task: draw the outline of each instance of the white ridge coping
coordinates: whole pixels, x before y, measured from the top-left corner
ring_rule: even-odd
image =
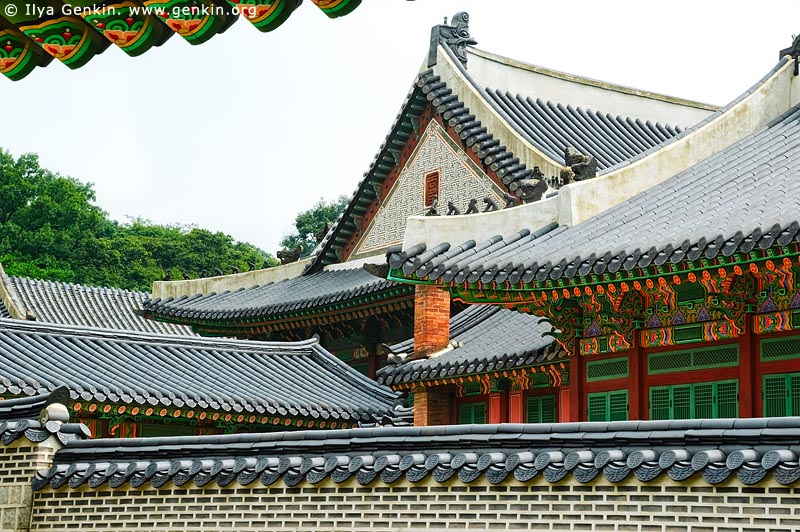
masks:
[[[793,75],[794,61],[788,61],[770,76],[741,96],[727,109],[690,131],[638,160],[596,178],[563,186],[556,196],[510,209],[471,215],[430,217],[419,216],[409,217],[404,237],[403,250],[425,241],[430,246],[446,242],[454,246],[471,239],[480,242],[497,235],[506,236],[523,229],[535,230],[553,222],[563,225],[574,226],[680,173],[747,136],[760,130],[800,102],[800,78]],[[463,89],[470,90],[471,86],[458,69],[448,63],[449,68],[438,70],[437,74],[448,71],[448,87],[458,85]],[[503,139],[504,144],[522,161],[530,158],[524,151],[529,145],[521,143],[515,146]],[[479,116],[478,101],[465,101],[471,113]],[[440,53],[439,58],[449,60],[446,53]],[[483,109],[487,114],[493,112],[484,104]],[[503,125],[495,123],[488,129],[494,132],[492,128]],[[489,122],[480,117],[485,126]]]
[[[535,202],[497,211],[465,215],[447,216],[413,216],[408,218],[404,237],[403,250],[422,242],[434,245],[444,242],[456,246],[470,239],[479,243],[497,235],[507,235],[522,229],[534,230],[558,221],[558,197],[553,197]]]
[[[299,276],[312,259],[308,258],[292,263],[268,268],[234,274],[197,279],[174,281],[154,281],[152,291],[152,299],[159,299],[176,298],[184,296],[193,296],[199,294],[207,295],[213,293],[218,293],[274,283]]]

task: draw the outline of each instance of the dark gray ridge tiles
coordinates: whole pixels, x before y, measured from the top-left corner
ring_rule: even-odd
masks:
[[[450,319],[450,335],[452,350],[432,358],[412,361],[408,359],[400,363],[387,365],[377,373],[378,382],[388,385],[394,385],[423,380],[525,367],[556,360],[559,354],[550,336],[542,337],[543,333],[551,332],[549,324],[539,324],[540,318],[496,306],[473,305]],[[393,353],[409,355],[413,350],[413,339],[389,347]]]
[[[490,483],[500,483],[507,479],[527,482],[538,476],[551,483],[566,482],[587,483],[601,475],[615,484],[627,479],[646,483],[664,475],[676,481],[719,483],[736,478],[744,485],[755,484],[770,476],[783,485],[795,484],[800,478],[798,461],[800,418],[776,418],[541,424],[463,425],[424,427],[404,427],[235,435],[231,436],[87,440],[73,442],[56,453],[53,467],[37,474],[33,481],[34,489],[87,486],[94,489],[124,485],[159,487],[171,481],[178,485],[204,486],[213,482],[224,487],[235,481],[245,485],[256,483],[268,486],[280,481],[291,487],[304,481],[315,484],[329,478],[338,484],[353,478],[362,486],[377,481],[390,484],[399,481],[418,482],[430,477],[441,483],[453,480],[467,484],[484,477]]]
[[[506,185],[518,180],[532,177],[533,171],[524,165],[481,124],[452,90],[430,69],[419,74],[416,83],[406,100],[387,138],[369,169],[358,186],[348,206],[320,244],[313,260],[306,271],[310,272],[337,261],[333,249],[346,243],[355,230],[355,217],[364,214],[391,170],[398,162],[399,153],[405,143],[415,132],[417,127],[414,122],[430,101],[445,124],[453,127],[465,146],[473,151],[485,165],[496,173]]]
[[[393,415],[393,408],[398,395],[355,371],[322,348],[316,340],[288,343],[209,339],[105,330],[44,326],[33,322],[0,322],[0,394],[33,395],[63,384],[67,386],[72,399],[113,403],[199,408],[227,412],[243,412],[302,418],[377,422]]]
[[[59,324],[169,334],[186,335],[194,334],[188,326],[162,323],[146,319],[136,313],[142,310],[144,301],[151,297],[147,293],[114,288],[96,287],[18,277],[9,277],[11,285],[9,288],[15,292],[25,309],[34,313],[37,321]]]
[[[2,300],[0,300],[0,319],[10,319],[11,317],[9,313]]]
[[[360,267],[351,269],[322,271],[310,275],[302,276],[271,284],[212,294],[161,300],[157,299],[146,302],[143,308],[154,314],[177,320],[246,320],[328,305],[342,302],[393,288],[404,288],[400,283],[375,277]]]
[[[565,146],[573,146],[578,152],[594,156],[598,162],[598,169],[602,170],[627,160],[672,138],[681,132],[681,128],[628,117],[613,116],[602,112],[524,96],[485,88],[485,95],[500,107],[518,131],[531,143],[556,162],[563,164]]]
[[[446,243],[435,246],[436,253],[428,253],[419,261],[426,248],[424,244],[388,255],[390,264],[408,276],[450,283],[529,282],[615,272],[686,260],[713,259],[720,254],[727,257],[737,252],[748,253],[757,246],[763,250],[777,244],[783,246],[800,238],[800,150],[800,106],[795,108],[762,130],[744,138],[693,167],[573,227],[545,228],[535,232],[523,230],[503,238],[498,236],[479,244],[469,240],[455,248]]]
[[[65,386],[55,387],[50,391],[34,397],[28,397],[0,400],[0,444],[8,445],[24,436],[30,441],[36,443],[46,441],[49,437],[54,436],[63,444],[82,438],[90,437],[90,432],[86,426],[78,423],[63,423],[56,421],[40,419],[42,411],[48,406],[55,403],[66,405],[69,400],[69,391]]]

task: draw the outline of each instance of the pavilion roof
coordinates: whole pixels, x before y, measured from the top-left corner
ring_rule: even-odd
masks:
[[[0,318],[12,317],[48,323],[166,334],[190,335],[194,334],[189,327],[152,321],[140,316],[144,303],[149,297],[148,293],[108,287],[99,287],[11,276],[6,276],[0,267],[0,282],[3,286],[0,295],[5,294],[6,302],[0,296],[0,304],[5,303],[0,311]],[[8,307],[13,307],[14,312],[10,312]]]
[[[455,246],[438,244],[436,253],[426,255],[426,262],[413,260],[427,246],[415,246],[412,253],[392,253],[389,261],[396,275],[430,282],[477,285],[531,283],[536,286],[545,282],[611,274],[683,261],[712,260],[777,245],[784,246],[800,238],[800,182],[796,179],[800,169],[800,105],[762,129],[738,141],[701,162],[616,206],[572,227],[562,226],[548,231],[525,229],[478,244],[472,241]]]
[[[115,330],[47,325],[13,320],[0,323],[0,395],[34,395],[66,385],[73,403],[94,403],[123,405],[130,409],[136,406],[145,414],[145,408],[166,409],[177,418],[194,409],[227,413],[269,421],[291,419],[326,421],[345,425],[377,421],[392,415],[396,394],[355,371],[322,348],[315,339],[295,343],[255,342],[129,332]]]
[[[377,376],[378,382],[397,388],[414,382],[444,380],[456,377],[502,371],[551,363],[566,356],[550,336],[544,336],[552,330],[549,324],[540,324],[538,317],[495,306],[481,305],[472,305],[450,319],[450,347],[432,357],[418,360],[412,359],[414,344],[413,338],[391,346],[390,350],[396,355],[394,364],[390,363],[379,371]]]
[[[360,266],[342,269],[326,270],[269,284],[220,293],[200,294],[190,297],[157,299],[146,302],[144,306],[146,315],[155,319],[190,324],[207,334],[221,334],[243,328],[256,329],[263,327],[263,332],[274,330],[297,328],[303,323],[322,315],[328,316],[330,320],[337,321],[331,316],[338,314],[344,319],[349,311],[356,309],[369,313],[378,313],[394,310],[397,305],[410,305],[413,298],[413,288],[372,275]]]

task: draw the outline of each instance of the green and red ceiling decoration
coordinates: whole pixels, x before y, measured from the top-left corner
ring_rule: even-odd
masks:
[[[303,0],[136,0],[100,2],[93,0],[39,0],[32,2],[25,0],[11,0],[0,6],[0,73],[15,81],[22,79],[38,66],[46,66],[54,58],[73,69],[79,68],[113,44],[130,56],[137,56],[163,43],[176,33],[192,45],[200,44],[225,31],[239,18],[244,18],[263,32],[269,32],[282,25],[300,5]],[[360,5],[361,0],[310,0],[330,18],[347,15]]]

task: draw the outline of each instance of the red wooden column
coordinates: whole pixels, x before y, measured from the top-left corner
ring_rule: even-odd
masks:
[[[645,420],[649,418],[648,390],[646,385],[647,365],[644,352],[640,345],[640,335],[638,330],[634,335],[634,343],[633,347],[629,352],[629,372],[628,383],[629,397],[628,401],[629,405],[628,418],[631,420]]]
[[[584,363],[580,354],[572,354],[569,360],[569,369],[570,385],[561,387],[559,391],[559,421],[564,422],[573,422],[581,420],[581,406],[583,402],[582,396],[584,387],[583,382],[585,378],[584,369]],[[580,353],[576,348],[575,352]]]
[[[508,422],[508,414],[509,410],[508,405],[508,392],[497,392],[489,395],[489,407],[488,418],[487,420],[489,424],[504,423]]]
[[[747,315],[743,332],[739,339],[739,372],[738,376],[739,384],[739,417],[748,418],[762,415],[756,411],[757,389],[755,381],[755,368],[758,357],[757,351],[758,347],[757,337],[752,333],[752,316]]]
[[[525,417],[523,397],[523,391],[510,391],[508,397],[508,422],[513,423],[525,423]]]

